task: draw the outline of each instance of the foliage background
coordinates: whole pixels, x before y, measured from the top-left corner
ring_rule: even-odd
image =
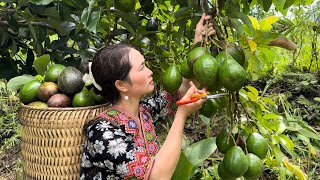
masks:
[[[60,1],[46,0],[5,0],[0,3],[0,76],[2,80],[0,92],[1,100],[1,118],[0,122],[1,152],[6,152],[11,150],[19,144],[19,122],[17,114],[19,103],[15,92],[7,91],[7,81],[11,78],[26,74],[34,76],[44,71],[38,71],[40,67],[48,62],[74,66],[82,70],[85,63],[92,58],[94,53],[105,44],[123,42],[135,45],[144,55],[154,73],[154,78],[161,87],[161,77],[164,71],[173,63],[179,64],[187,58],[187,53],[192,49],[194,29],[204,9],[199,0],[188,0],[186,6],[182,6],[183,1],[154,0],[154,10],[150,13],[145,13],[141,8],[140,0],[136,2],[135,11],[128,14],[115,9],[113,0],[64,0]],[[237,0],[235,1],[217,1],[221,4],[226,4],[220,11],[217,21],[224,36],[230,42],[239,44],[243,49],[249,62],[247,86],[253,88],[244,88],[242,92],[248,101],[260,104],[268,104],[263,114],[268,121],[285,123],[287,127],[282,134],[290,138],[284,140],[276,136],[269,136],[270,144],[274,145],[272,152],[265,161],[265,173],[263,178],[270,179],[277,177],[281,179],[294,178],[293,170],[283,164],[276,162],[278,157],[290,157],[290,162],[302,168],[309,179],[319,179],[319,154],[320,146],[318,141],[320,106],[319,63],[320,2],[309,0],[251,1]],[[215,147],[211,146],[214,136],[220,131],[219,127],[227,123],[227,110],[223,109],[215,116],[209,120],[196,115],[188,120],[186,127],[186,146],[204,139],[204,143],[193,147],[198,148],[205,145],[209,152],[215,151]],[[216,152],[209,157],[205,156],[185,161],[196,167],[194,178],[208,178],[217,177],[216,164],[221,161],[221,154]],[[19,176],[22,164],[18,158],[11,162],[7,163],[9,158],[1,155],[1,159],[6,159],[0,166],[0,172],[9,176],[15,173]],[[283,35],[298,45],[296,50],[291,51],[281,48],[267,45],[271,39]],[[151,17],[159,21],[158,31],[148,31],[146,26]],[[164,138],[171,121],[167,120],[158,126]],[[308,130],[303,134],[298,133],[291,127],[289,122],[293,122]],[[263,38],[259,37],[257,32],[263,27],[262,21],[272,26],[261,34]],[[260,119],[256,109],[249,106],[250,113],[254,119]],[[211,0],[208,7],[214,11],[215,0]],[[184,153],[190,157],[195,156],[189,148]],[[268,18],[275,16],[279,18],[276,22],[269,22]],[[274,132],[270,124],[262,124],[264,128],[271,128],[270,132]],[[215,37],[213,42],[219,42],[219,38]],[[271,101],[262,99],[268,97]],[[262,3],[269,1],[269,5]]]

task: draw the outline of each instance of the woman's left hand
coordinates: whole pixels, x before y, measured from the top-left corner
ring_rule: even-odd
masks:
[[[214,35],[216,33],[213,27],[212,23],[210,23],[212,17],[210,15],[206,15],[204,13],[196,26],[195,32],[194,43],[194,44],[198,42],[201,42],[203,38],[203,37],[206,33],[206,23],[207,19],[209,21],[208,26],[208,36]]]

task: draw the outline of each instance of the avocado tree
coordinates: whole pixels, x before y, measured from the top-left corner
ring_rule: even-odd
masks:
[[[0,3],[0,49],[0,78],[8,79],[25,74],[34,75],[43,74],[49,62],[73,66],[81,70],[86,62],[92,58],[96,50],[107,44],[126,42],[136,46],[145,57],[149,66],[154,71],[154,79],[161,84],[168,85],[167,69],[179,70],[177,66],[181,64],[181,71],[187,71],[187,67],[191,68],[193,64],[185,62],[189,57],[189,53],[200,46],[215,59],[223,59],[218,63],[225,68],[221,71],[215,69],[211,71],[219,73],[219,77],[225,77],[218,89],[210,89],[214,92],[228,92],[228,97],[220,99],[220,109],[224,109],[227,115],[228,128],[227,139],[242,147],[227,154],[241,153],[250,153],[246,147],[246,139],[252,132],[258,132],[267,139],[269,149],[264,161],[269,168],[285,168],[298,177],[305,178],[305,175],[298,166],[284,160],[285,153],[294,156],[294,145],[292,140],[284,134],[285,130],[295,132],[307,127],[310,129],[302,136],[314,140],[320,140],[317,133],[304,124],[293,128],[285,121],[289,116],[284,117],[278,114],[274,101],[266,97],[255,88],[250,86],[245,87],[245,80],[257,80],[264,66],[270,66],[274,61],[274,53],[271,47],[276,46],[293,52],[298,46],[283,34],[272,27],[276,23],[281,23],[278,16],[266,16],[270,9],[285,15],[291,6],[312,4],[313,0],[185,0],[60,0],[5,0]],[[198,166],[211,155],[216,148],[216,140],[207,134],[208,138],[189,146],[183,151],[173,179],[187,179],[193,176]],[[193,45],[194,30],[198,21],[203,13],[212,15],[212,23],[217,35],[212,37],[205,34],[202,42]],[[210,131],[211,115],[207,116],[199,116],[207,125],[206,133]],[[229,84],[225,84],[230,77],[232,69],[237,69],[237,74],[233,75]],[[244,175],[250,167],[247,162],[247,170],[240,170],[236,177]],[[197,65],[196,74],[203,75],[201,65]],[[233,160],[229,158],[222,164],[227,168]],[[220,52],[224,52],[225,57],[216,58]],[[169,88],[177,86],[169,83]]]

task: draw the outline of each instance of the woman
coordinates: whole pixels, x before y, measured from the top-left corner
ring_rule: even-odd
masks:
[[[89,67],[89,71],[92,72],[94,85],[100,90],[102,95],[112,102],[112,106],[98,116],[85,127],[86,135],[87,139],[85,143],[84,151],[81,166],[81,175],[80,179],[170,179],[173,174],[181,153],[182,138],[184,126],[187,117],[200,108],[204,100],[200,100],[194,103],[179,106],[175,112],[171,107],[179,98],[179,93],[185,99],[189,99],[193,94],[206,92],[196,88],[192,81],[184,79],[182,85],[177,93],[171,94],[164,92],[141,101],[144,95],[151,93],[154,89],[154,83],[152,77],[152,71],[146,67],[144,57],[135,49],[129,45],[119,44],[106,47],[98,51]],[[174,115],[174,121],[161,148],[157,144],[153,122],[161,115]],[[210,16],[203,15],[197,25],[195,36],[195,43],[201,41],[205,29],[203,24],[206,19],[210,19]],[[210,35],[214,34],[214,30],[210,26],[209,31]]]

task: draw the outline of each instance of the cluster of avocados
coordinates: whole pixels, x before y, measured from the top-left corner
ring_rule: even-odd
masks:
[[[106,102],[105,98],[95,93],[92,87],[89,91],[85,84],[82,78],[83,78],[83,73],[71,65],[66,67],[61,64],[54,64],[47,69],[42,80],[36,79],[29,82],[23,85],[19,91],[19,97],[22,103],[26,105],[40,107],[80,107],[91,106],[99,104],[102,104]]]

